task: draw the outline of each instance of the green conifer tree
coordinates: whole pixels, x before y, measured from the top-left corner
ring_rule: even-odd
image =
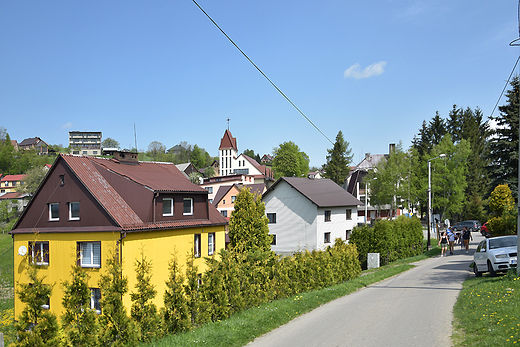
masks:
[[[127,315],[122,299],[123,295],[128,292],[128,279],[122,275],[122,266],[118,258],[117,253],[107,258],[107,267],[106,271],[100,278],[99,285],[101,289],[101,304],[102,314],[99,318],[101,328],[100,335],[100,341],[103,346],[112,346],[116,347],[125,346],[136,346],[138,339],[138,334],[134,323]]]
[[[134,266],[135,266],[137,282],[135,286],[136,291],[130,294],[132,302],[131,311],[131,316],[138,325],[140,332],[140,340],[146,342],[158,336],[162,336],[161,329],[161,320],[156,306],[152,301],[156,296],[157,292],[154,285],[151,283],[152,271],[152,263],[145,257],[143,249],[141,251],[141,259],[136,259]]]
[[[332,149],[327,149],[328,154],[326,158],[326,164],[322,165],[325,172],[324,177],[332,180],[339,185],[342,186],[350,171],[350,167],[353,157],[352,151],[349,147],[349,142],[345,140],[340,129],[336,137],[336,141],[334,144]]]
[[[186,261],[186,269],[185,273],[186,279],[184,286],[184,290],[186,297],[186,302],[191,323],[194,326],[200,323],[199,316],[201,305],[201,298],[199,284],[200,278],[198,274],[198,267],[194,265],[194,256],[193,252],[189,252]]]
[[[52,292],[52,285],[43,284],[44,277],[39,277],[37,267],[31,264],[27,267],[28,283],[18,283],[18,288],[16,292],[21,302],[25,304],[20,316],[15,324],[15,328],[17,335],[17,340],[12,344],[16,347],[53,347],[59,345],[59,336],[58,338],[59,327],[56,316],[44,308],[49,304],[49,299]]]
[[[184,277],[180,270],[180,268],[177,257],[175,253],[169,263],[169,276],[166,282],[166,287],[164,295],[164,307],[162,310],[162,315],[165,325],[167,333],[176,333],[188,330],[191,326],[191,322],[184,292]]]
[[[99,326],[97,320],[97,314],[95,310],[91,309],[91,291],[88,286],[89,275],[79,266],[73,265],[71,273],[71,281],[65,281],[63,284],[64,295],[62,301],[64,312],[61,318],[62,328],[67,341],[67,345],[76,347],[83,346],[98,346],[98,336]]]
[[[239,246],[243,247],[243,251],[251,253],[258,250],[262,252],[270,251],[271,247],[272,237],[269,233],[268,220],[265,214],[265,206],[261,199],[261,197],[250,192],[249,188],[244,187],[237,196],[234,205],[234,210],[231,216],[229,224],[229,235],[231,248]]]

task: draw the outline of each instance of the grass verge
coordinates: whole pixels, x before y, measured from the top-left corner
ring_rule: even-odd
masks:
[[[347,295],[371,284],[376,283],[412,268],[414,265],[404,264],[391,264],[387,266],[372,270],[353,280],[327,288],[305,293],[289,298],[279,300],[239,313],[228,319],[222,321],[206,324],[199,328],[186,333],[168,336],[158,341],[140,345],[157,347],[168,346],[193,346],[193,344],[211,346],[243,346],[258,337],[290,321],[295,318],[337,298]]]
[[[14,276],[13,253],[13,244],[12,237],[8,234],[0,234],[0,330],[4,335],[4,339],[6,347],[14,339],[14,329],[13,325],[14,315],[13,280]]]
[[[452,340],[455,346],[497,346],[520,345],[520,278],[516,274],[516,270],[511,270],[506,275],[497,277],[471,277],[465,281],[461,292],[454,307],[454,316]]]

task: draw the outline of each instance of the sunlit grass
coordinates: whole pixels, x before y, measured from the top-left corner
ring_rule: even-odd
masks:
[[[511,270],[507,275],[498,277],[472,277],[465,281],[463,288],[454,307],[454,328],[453,341],[456,346],[495,346],[520,345],[520,277],[516,277],[516,270]]]

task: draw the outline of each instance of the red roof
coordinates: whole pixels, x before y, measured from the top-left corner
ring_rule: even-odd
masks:
[[[8,182],[17,181],[22,181],[25,179],[26,175],[24,174],[21,174],[17,175],[8,175],[4,176],[1,180],[1,182],[10,181]]]
[[[226,130],[222,139],[221,138],[221,143],[219,149],[229,149],[231,148],[237,150],[237,147],[236,138],[234,138],[229,130]]]
[[[2,195],[0,195],[0,199],[15,199],[21,196],[22,194],[18,192],[10,192]]]

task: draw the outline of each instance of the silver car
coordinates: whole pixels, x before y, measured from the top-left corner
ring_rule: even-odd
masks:
[[[486,238],[486,239],[480,242],[474,254],[474,262],[473,267],[475,275],[478,277],[482,276],[482,272],[489,272],[491,276],[496,276],[496,272],[504,272],[512,268],[517,268],[517,245],[518,235],[512,235],[510,236],[502,236]]]

